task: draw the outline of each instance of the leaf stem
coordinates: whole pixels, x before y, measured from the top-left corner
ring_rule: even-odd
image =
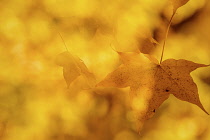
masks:
[[[164,43],[163,42],[162,52],[160,60],[160,65],[162,62],[162,61],[164,53],[166,42],[168,35],[169,30],[172,22],[172,20],[176,12],[177,11],[173,12],[173,13],[170,19],[167,29],[165,36]]]
[[[61,37],[62,40],[64,44],[66,51],[68,51],[68,49],[64,40],[61,34],[59,33],[61,32],[58,32],[60,37]]]

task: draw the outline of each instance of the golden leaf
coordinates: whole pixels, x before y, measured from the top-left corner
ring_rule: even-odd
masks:
[[[119,54],[122,60],[123,64],[113,72],[107,75],[105,79],[98,83],[97,86],[110,87],[117,87],[119,88],[130,87],[130,92],[132,99],[131,105],[136,114],[138,121],[143,122],[153,116],[155,112],[162,103],[168,98],[170,94],[172,94],[179,99],[185,101],[192,103],[200,107],[204,112],[208,114],[201,103],[199,99],[198,90],[196,85],[190,75],[192,71],[200,67],[205,67],[209,65],[199,64],[189,61],[181,59],[179,60],[172,59],[168,59],[164,61],[160,64],[156,63],[159,62],[154,58],[148,55],[147,56],[141,53],[134,53],[128,52],[124,53],[120,52]]]

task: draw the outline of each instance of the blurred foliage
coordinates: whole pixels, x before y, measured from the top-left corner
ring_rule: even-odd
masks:
[[[152,119],[147,122],[141,136],[136,132],[132,112],[129,106],[129,98],[128,89],[105,88],[87,89],[85,81],[80,77],[75,80],[68,90],[62,74],[62,69],[54,64],[56,55],[66,50],[59,34],[60,31],[71,53],[81,58],[87,66],[95,75],[98,82],[119,65],[120,61],[117,54],[110,45],[121,51],[132,51],[142,47],[146,37],[153,36],[161,45],[163,40],[168,20],[172,13],[171,6],[167,0],[134,0],[130,1],[120,0],[25,0],[0,0],[0,6],[1,10],[0,15],[0,139],[5,140],[83,140],[105,140],[109,139],[118,140],[159,139],[208,140],[210,137],[210,127],[208,123],[210,119],[204,112],[194,105],[189,104],[185,102],[176,100],[173,96],[161,106]],[[179,9],[176,14],[171,28],[166,46],[164,58],[186,59],[199,63],[210,64],[210,38],[209,34],[210,30],[210,2],[206,0],[190,0],[188,4]],[[194,79],[198,86],[201,101],[206,109],[210,112],[210,68],[204,68],[192,73]],[[157,45],[148,52],[160,59],[161,50],[161,46]]]

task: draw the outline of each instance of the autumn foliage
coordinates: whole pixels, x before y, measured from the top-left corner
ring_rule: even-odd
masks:
[[[209,116],[210,108],[210,74],[209,35],[210,29],[208,24],[210,20],[209,15],[210,3],[206,0],[199,1],[193,0],[165,0],[161,1],[147,0],[132,1],[92,0],[63,0],[59,1],[51,0],[19,1],[21,0],[7,1],[2,0],[0,4],[1,9],[0,38],[0,140],[12,140],[16,139],[25,140],[121,140],[181,139],[186,140],[198,139],[205,140],[210,138]]]

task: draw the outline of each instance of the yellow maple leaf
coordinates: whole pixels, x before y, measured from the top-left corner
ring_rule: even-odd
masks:
[[[119,88],[130,87],[130,92],[132,99],[131,105],[136,114],[138,121],[143,122],[153,116],[155,112],[162,103],[172,94],[178,99],[192,103],[200,107],[204,112],[208,114],[201,103],[199,98],[198,91],[197,87],[190,75],[192,71],[200,67],[205,67],[210,65],[199,64],[191,61],[181,59],[177,60],[173,59],[168,59],[159,64],[157,60],[151,56],[140,53],[132,52],[118,52],[122,60],[123,64],[119,66],[116,70],[106,76],[105,79],[98,83],[97,86],[110,87],[117,87]]]

